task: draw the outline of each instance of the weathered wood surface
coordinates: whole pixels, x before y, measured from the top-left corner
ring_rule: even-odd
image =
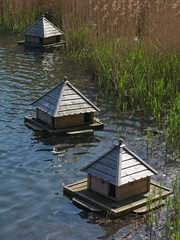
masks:
[[[147,178],[143,178],[133,182],[128,183],[124,185],[122,185],[118,187],[116,187],[116,200],[119,201],[129,199],[130,197],[137,196],[137,195],[147,193],[149,190],[150,180],[147,176]]]
[[[36,22],[26,29],[23,33],[26,35],[39,37],[44,38],[48,38],[54,36],[59,36],[65,34],[53,24],[44,17],[39,18]]]
[[[83,169],[87,174],[91,174],[110,183],[114,185],[118,185],[117,183],[117,179],[120,179],[120,185],[129,183],[139,179],[149,177],[147,176],[151,176],[156,172],[149,165],[145,164],[143,160],[137,157],[134,153],[129,151],[125,146],[123,147],[119,147],[119,144],[112,149],[103,155]],[[120,167],[119,169],[117,168],[118,164],[118,162],[120,163]],[[120,154],[121,149],[122,150],[122,154]]]
[[[82,134],[86,134],[84,133],[88,134],[89,132],[89,134],[93,133],[93,129],[88,129],[88,130],[74,131],[70,132],[66,132],[66,134],[71,135]]]
[[[97,212],[101,212],[101,210],[94,205],[91,204],[77,198],[72,198],[72,202],[77,205],[84,208],[91,210],[89,211]]]
[[[158,201],[155,201],[148,205],[147,203],[147,205],[133,210],[134,213],[139,214],[143,214],[147,212],[151,211],[157,208],[163,207],[165,204],[165,200],[160,200],[162,201],[156,200]]]
[[[61,41],[57,43],[53,43],[44,45],[37,44],[25,42],[23,39],[22,41],[18,41],[18,45],[23,45],[24,47],[31,48],[38,48],[44,50],[42,49],[55,48],[61,47],[65,45],[65,41]]]
[[[81,93],[71,84],[66,80],[67,81],[62,82],[38,99],[32,103],[32,106],[34,106],[49,114],[54,117],[60,117],[79,114],[82,113],[93,113],[100,110],[97,107]]]
[[[116,217],[122,214],[124,214],[128,212],[132,212],[134,209],[138,209],[142,207],[146,206],[147,201],[149,196],[151,196],[152,200],[152,201],[156,201],[160,198],[165,199],[168,195],[172,194],[171,190],[165,187],[161,186],[157,183],[153,181],[151,181],[150,190],[148,193],[135,196],[129,199],[117,202],[107,197],[95,192],[88,189],[87,188],[87,179],[85,179],[81,181],[64,187],[64,194],[69,196],[72,197],[70,198],[75,197],[82,200],[92,204],[103,211],[110,214],[111,215]]]
[[[33,129],[34,130],[44,131],[48,126],[49,128],[49,126],[41,121],[35,117],[27,116],[25,116],[24,120],[26,125]]]
[[[81,131],[85,131],[84,133],[88,133],[85,130],[89,131],[89,132],[95,129],[102,129],[104,125],[104,124],[97,119],[95,117],[94,123],[90,124],[87,123],[82,125],[72,127],[68,127],[57,129],[53,129],[48,125],[42,122],[38,119],[35,117],[29,116],[25,116],[24,120],[25,122],[25,124],[30,123],[29,126],[30,127],[34,130],[37,130],[37,128],[41,128],[38,130],[43,131],[44,131],[50,134],[58,135],[61,134],[73,134],[73,131],[75,134],[79,134],[76,132]],[[83,132],[80,132],[80,133],[81,134]]]
[[[45,129],[37,125],[33,124],[29,122],[26,122],[26,126],[29,126],[27,127],[32,128],[37,131],[41,131]]]

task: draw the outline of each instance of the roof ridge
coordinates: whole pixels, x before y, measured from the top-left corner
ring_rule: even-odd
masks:
[[[61,84],[63,85],[60,92],[59,93],[59,98],[57,100],[57,105],[53,115],[53,117],[55,117],[58,111],[60,105],[64,90],[64,85],[66,82],[67,81],[63,81]]]
[[[50,21],[45,17],[41,17],[44,18],[45,22],[46,21],[59,31],[64,34],[64,32],[56,26]]]

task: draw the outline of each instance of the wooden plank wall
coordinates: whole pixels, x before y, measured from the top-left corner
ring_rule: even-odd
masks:
[[[48,114],[39,109],[37,109],[37,118],[50,125],[51,125],[51,116]]]
[[[96,177],[91,175],[91,190],[95,191],[103,195],[108,196],[108,182],[102,180]]]
[[[136,181],[125,184],[119,187],[117,187],[116,192],[116,200],[118,201],[127,199],[133,196],[135,196],[139,194],[145,193],[149,191],[150,182],[150,178],[148,177],[141,179]]]
[[[54,36],[46,38],[43,40],[43,44],[47,44],[56,43],[57,41],[57,36]]]
[[[55,119],[55,127],[56,129],[66,127],[75,126],[80,125],[84,123],[84,114],[78,114],[74,115],[70,115],[68,116],[59,117]]]
[[[25,35],[25,42],[33,43],[38,44],[39,44],[39,38],[37,37],[29,36]]]

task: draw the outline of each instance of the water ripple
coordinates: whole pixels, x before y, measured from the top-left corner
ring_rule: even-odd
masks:
[[[0,37],[0,60],[1,64],[0,69],[0,81],[1,85],[0,94],[0,190],[0,224],[1,228],[0,235],[0,239],[7,240],[19,240],[24,239],[28,240],[37,239],[41,240],[46,239],[73,239],[81,239],[83,235],[88,239],[96,239],[104,234],[106,230],[96,222],[89,221],[90,216],[83,220],[82,211],[72,204],[68,199],[63,196],[63,185],[79,180],[85,175],[79,170],[88,163],[93,160],[116,143],[120,134],[131,146],[135,146],[135,140],[144,134],[144,130],[151,122],[143,122],[138,118],[130,118],[130,116],[117,113],[113,99],[110,101],[99,97],[97,88],[91,77],[77,67],[68,63],[61,52],[56,50],[45,52],[40,51],[26,50],[21,46],[17,45],[18,38],[8,35],[4,35]],[[24,116],[34,113],[30,103],[47,91],[56,85],[67,75],[69,80],[92,101],[96,104],[97,96],[98,96],[98,105],[102,110],[98,115],[105,124],[105,131],[95,131],[94,134],[86,136],[48,136],[45,134],[33,131],[24,125]],[[138,149],[141,154],[143,149]]]

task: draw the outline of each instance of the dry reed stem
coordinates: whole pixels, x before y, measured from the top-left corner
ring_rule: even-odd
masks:
[[[0,11],[5,13],[10,9],[17,10],[26,7],[34,9],[37,13],[36,15],[40,15],[45,11],[57,12],[62,19],[65,31],[68,31],[86,26],[92,31],[93,39],[94,39],[102,33],[107,35],[107,38],[111,39],[116,38],[122,39],[123,38],[128,38],[132,40],[135,38],[159,47],[178,49],[180,48],[180,28],[179,30],[180,22],[180,0],[112,0],[56,0],[48,0],[50,1],[42,0],[1,0],[0,5]]]

